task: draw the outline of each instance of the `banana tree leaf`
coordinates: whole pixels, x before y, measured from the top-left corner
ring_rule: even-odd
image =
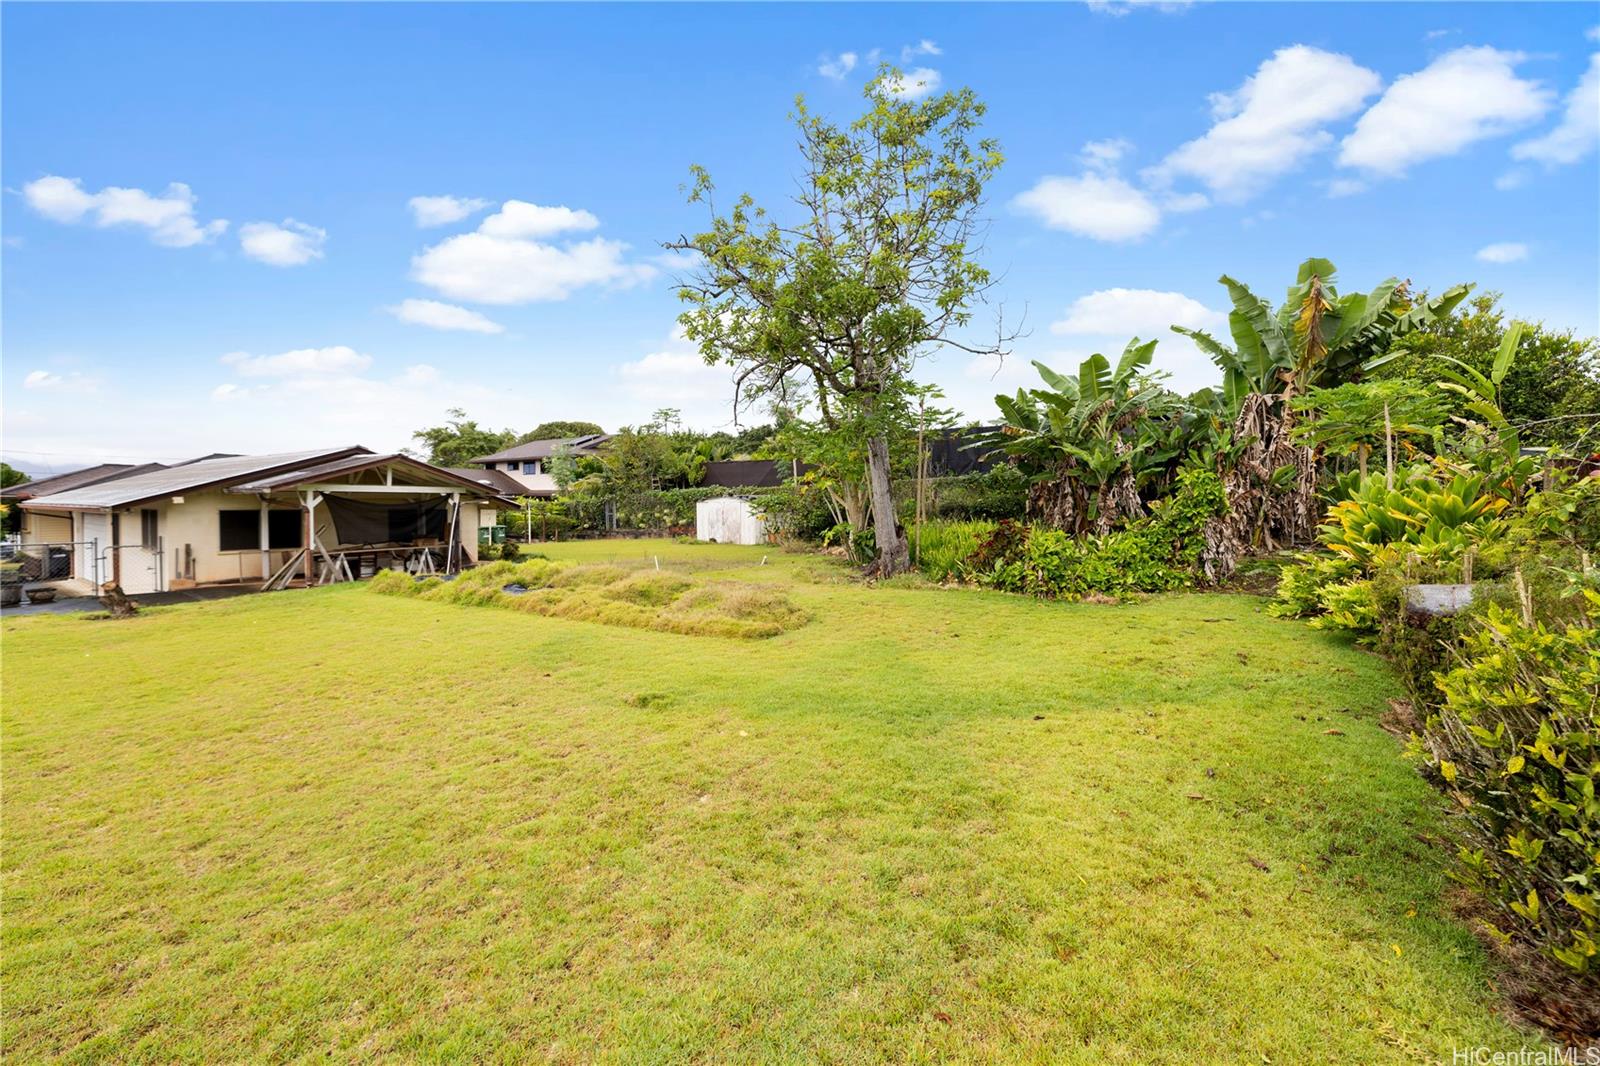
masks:
[[[1108,399],[1112,386],[1110,363],[1103,354],[1095,353],[1081,363],[1078,377],[1079,395],[1085,406],[1096,407]]]
[[[1343,321],[1340,330],[1332,334],[1331,347],[1349,344],[1379,322],[1384,315],[1393,313],[1396,293],[1401,283],[1397,278],[1389,278],[1367,295],[1355,294],[1342,300]]]
[[[1502,382],[1514,361],[1517,349],[1526,326],[1523,322],[1513,321],[1502,341],[1493,364],[1490,377],[1496,387]]]
[[[1235,311],[1255,333],[1260,346],[1271,359],[1274,367],[1288,367],[1292,365],[1292,355],[1289,341],[1280,323],[1271,314],[1269,305],[1250,291],[1246,286],[1224,274],[1219,280],[1228,289]],[[1237,343],[1239,339],[1239,331],[1237,327],[1232,330]],[[1233,317],[1230,313],[1230,326]]]
[[[1136,336],[1126,346],[1112,377],[1113,385],[1122,386],[1144,368],[1151,364],[1157,341],[1153,340],[1141,344]]]
[[[1276,372],[1279,366],[1263,345],[1259,335],[1245,316],[1235,310],[1229,314],[1230,331],[1235,341],[1239,355],[1238,368],[1255,390],[1265,392],[1276,391]]]
[[[1050,388],[1067,395],[1075,403],[1078,398],[1078,384],[1076,379],[1056,372],[1039,361],[1035,360],[1033,364],[1040,376]]]
[[[1452,287],[1434,299],[1420,302],[1398,318],[1389,332],[1392,337],[1404,336],[1449,314],[1474,289],[1471,283]]]
[[[1228,406],[1230,417],[1236,416],[1250,393],[1250,385],[1244,373],[1236,368],[1225,369],[1223,383],[1224,397]]]
[[[1438,355],[1436,359],[1442,362],[1452,364],[1454,368],[1442,366],[1436,368],[1437,372],[1445,376],[1448,381],[1439,383],[1447,387],[1453,383],[1458,387],[1454,389],[1471,398],[1495,399],[1497,394],[1496,385],[1474,368],[1453,357]]]
[[[1237,352],[1226,347],[1205,331],[1175,325],[1171,327],[1173,332],[1189,337],[1202,352],[1206,353],[1220,369],[1237,363],[1239,356]]]

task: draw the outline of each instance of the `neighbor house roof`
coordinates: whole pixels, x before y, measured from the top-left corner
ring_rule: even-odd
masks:
[[[497,495],[497,491],[476,479],[398,452],[380,455],[364,452],[289,470],[280,470],[262,478],[250,480],[230,486],[224,491],[246,494],[274,491],[325,482],[330,479],[381,467],[392,466],[407,468],[408,484],[417,484],[425,479],[436,483],[443,482],[446,486],[466,488],[484,495]]]
[[[0,496],[11,499],[22,500],[52,494],[163,468],[162,464],[152,463],[139,465],[114,463],[105,463],[70,472],[37,479],[11,486],[0,492]]]
[[[170,468],[160,468],[91,485],[86,485],[35,497],[22,503],[25,509],[99,510],[124,507],[165,497],[204,489],[225,487],[252,479],[295,470],[359,454],[371,454],[359,445],[349,447],[252,456],[235,456],[197,461]]]
[[[510,497],[526,494],[528,489],[508,474],[498,470],[488,470],[471,467],[460,468],[446,467],[452,473],[478,482],[497,494]]]
[[[529,441],[491,454],[474,458],[469,462],[480,463],[506,461],[519,461],[549,458],[559,448],[563,446],[576,453],[591,453],[610,438],[610,434],[592,434],[573,438],[564,438]]]

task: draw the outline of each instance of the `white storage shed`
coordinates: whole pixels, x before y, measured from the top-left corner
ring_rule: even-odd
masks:
[[[696,506],[696,537],[698,541],[731,544],[751,545],[764,543],[766,539],[765,521],[753,508],[749,500],[728,496],[699,501]]]

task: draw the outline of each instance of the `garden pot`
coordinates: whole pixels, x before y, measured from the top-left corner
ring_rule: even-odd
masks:
[[[9,568],[0,572],[0,607],[14,607],[20,605],[22,592],[22,581],[20,573],[14,568]]]
[[[57,589],[50,587],[40,587],[27,590],[28,602],[35,604],[45,604],[53,602],[57,596]]]

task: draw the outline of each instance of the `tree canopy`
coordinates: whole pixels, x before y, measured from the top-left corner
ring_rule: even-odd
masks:
[[[717,210],[710,173],[694,167],[690,201],[708,206],[709,229],[666,243],[668,249],[696,253],[702,265],[678,290],[688,307],[679,320],[708,362],[727,362],[735,367],[735,405],[765,396],[785,402],[799,390],[810,391],[823,424],[862,440],[881,574],[909,567],[908,542],[896,523],[888,440],[894,420],[904,416],[916,358],[936,344],[976,352],[999,351],[999,344],[975,347],[956,338],[992,280],[974,256],[985,184],[1003,161],[996,141],[975,137],[985,109],[969,88],[914,99],[902,92],[903,76],[887,65],[865,86],[866,111],[849,125],[831,121],[797,101],[794,117],[803,162],[791,208],[780,222],[745,193],[724,213]]]
[[[483,428],[474,420],[468,418],[465,411],[458,407],[447,410],[447,420],[443,425],[425,428],[415,432],[412,437],[426,447],[426,460],[437,465],[459,467],[467,465],[473,458],[502,450],[517,442],[517,435],[509,430],[494,431]]]
[[[1582,416],[1600,414],[1600,339],[1530,324],[1522,330],[1514,357],[1497,389],[1499,405],[1509,423],[1520,427],[1523,443],[1573,445],[1586,440],[1592,447],[1600,445],[1600,419]],[[1376,372],[1381,377],[1431,384],[1439,378],[1438,356],[1449,357],[1486,376],[1492,372],[1501,345],[1511,327],[1499,305],[1501,294],[1487,291],[1477,295],[1449,315],[1419,329],[1395,345],[1396,357]]]

